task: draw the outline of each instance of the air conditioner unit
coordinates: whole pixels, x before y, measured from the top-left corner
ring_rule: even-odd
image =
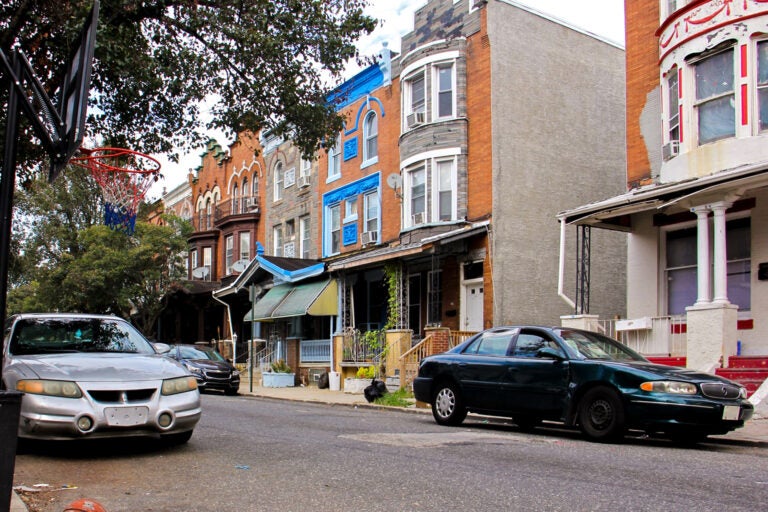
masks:
[[[246,198],[246,208],[250,211],[256,211],[259,209],[258,198],[256,197],[250,197]]]
[[[679,151],[679,141],[673,140],[663,146],[662,151],[664,160],[668,160],[678,155]]]
[[[416,214],[412,215],[412,225],[424,224],[425,220],[425,212],[421,212]]]
[[[406,121],[408,128],[412,128],[420,125],[425,122],[425,112],[414,112],[407,115]]]
[[[368,231],[362,233],[361,240],[362,245],[365,245],[378,243],[378,231]]]
[[[293,242],[289,243],[284,244],[283,249],[283,256],[286,257],[295,257],[295,245]]]
[[[309,187],[310,185],[310,176],[308,175],[300,175],[298,179],[298,187],[301,188]]]

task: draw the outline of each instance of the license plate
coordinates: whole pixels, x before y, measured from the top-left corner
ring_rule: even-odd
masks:
[[[113,426],[131,426],[142,425],[147,422],[148,414],[148,407],[113,407],[111,408],[106,408],[105,412],[108,425]]]
[[[735,421],[739,419],[740,413],[740,406],[724,406],[722,419],[729,421]]]

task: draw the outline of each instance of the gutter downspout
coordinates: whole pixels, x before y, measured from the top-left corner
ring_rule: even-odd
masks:
[[[228,320],[229,323],[230,333],[233,343],[233,359],[232,364],[235,365],[236,363],[237,352],[236,343],[236,339],[233,330],[233,326],[231,316],[231,312],[229,304],[220,299],[212,292],[212,297],[217,301],[224,305],[226,307]]]
[[[564,285],[565,257],[565,248],[566,222],[564,218],[560,218],[560,237],[559,258],[558,281],[558,295],[570,306],[575,309],[575,302],[565,295],[563,291]]]

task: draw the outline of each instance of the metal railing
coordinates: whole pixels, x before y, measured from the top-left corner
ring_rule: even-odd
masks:
[[[330,363],[331,357],[331,340],[300,340],[299,355],[300,363]]]
[[[656,355],[685,356],[687,349],[687,324],[685,315],[650,317],[650,328],[623,330],[616,328],[618,320],[598,320],[598,331],[621,342],[630,348],[644,355]]]
[[[341,362],[354,363],[379,360],[384,349],[385,343],[385,335],[384,331],[370,331],[363,333],[355,329],[346,329],[342,335],[342,353]]]

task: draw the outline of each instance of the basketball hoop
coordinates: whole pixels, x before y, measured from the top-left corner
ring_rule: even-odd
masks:
[[[160,177],[160,163],[151,156],[128,149],[107,147],[91,149],[80,148],[82,156],[72,157],[71,163],[87,169],[101,188],[105,202],[105,224],[115,230],[132,235],[135,229],[135,223],[138,207],[147,192]]]

